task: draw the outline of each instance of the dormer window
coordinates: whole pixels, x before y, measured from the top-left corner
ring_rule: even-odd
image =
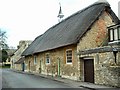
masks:
[[[108,26],[109,38],[109,43],[116,43],[120,42],[120,25],[114,25],[109,27]]]

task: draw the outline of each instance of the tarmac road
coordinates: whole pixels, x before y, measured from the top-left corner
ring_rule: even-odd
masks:
[[[59,81],[59,78],[55,79],[47,78],[43,76],[37,75],[32,75],[30,74],[17,72],[9,69],[0,69],[0,89],[3,88],[2,90],[19,90],[17,89],[24,90],[28,89],[35,90],[39,90],[43,89],[41,90],[45,89],[46,90],[48,88],[52,90],[62,90],[60,89],[65,90],[104,90],[102,89],[109,90],[120,90],[119,88],[115,88],[104,86],[98,85],[82,82],[77,82],[70,80],[64,79],[60,79]],[[1,73],[2,71],[2,75]],[[2,86],[1,84],[2,82]]]
[[[2,88],[67,88],[65,89],[69,88],[67,89],[73,88],[73,87],[65,83],[57,81],[51,80],[53,79],[44,78],[39,76],[26,74],[15,72],[9,69],[3,69],[2,72]],[[78,89],[80,90],[80,88]]]
[[[25,74],[14,72],[8,69],[3,69],[2,72],[2,88],[70,88],[72,87],[67,85],[67,84],[60,82],[48,79],[38,76]]]

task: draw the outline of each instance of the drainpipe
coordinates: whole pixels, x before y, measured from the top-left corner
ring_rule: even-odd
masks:
[[[58,56],[57,60],[58,58],[58,75],[60,78],[60,58]]]
[[[113,52],[115,59],[115,64],[117,64],[116,56],[118,52],[116,48],[113,48]]]

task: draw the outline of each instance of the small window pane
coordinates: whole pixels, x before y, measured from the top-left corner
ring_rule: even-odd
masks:
[[[49,59],[46,59],[46,63],[49,63]]]
[[[37,60],[35,59],[37,59],[35,55],[34,57],[34,64],[38,63],[37,62]]]
[[[50,58],[48,54],[46,56],[46,64],[50,64]]]
[[[114,40],[118,40],[118,30],[116,28],[114,31]]]
[[[67,63],[71,63],[73,61],[71,60],[67,60]]]
[[[67,60],[72,60],[72,57],[67,57]]]
[[[113,41],[113,30],[110,30],[110,41]]]
[[[120,27],[118,27],[118,31],[119,39],[120,41]]]
[[[66,53],[66,62],[68,63],[72,63],[72,50],[67,50]]]

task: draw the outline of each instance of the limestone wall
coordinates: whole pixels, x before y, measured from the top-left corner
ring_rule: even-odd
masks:
[[[94,79],[96,84],[103,84],[107,85],[120,87],[120,63],[119,65],[120,61],[120,52],[118,52],[117,57],[117,66],[113,66],[115,65],[114,56],[112,52],[106,52],[102,53],[97,53],[81,55],[78,57],[92,57],[94,60]],[[95,22],[91,29],[91,30],[88,31],[79,42],[77,46],[77,52],[91,49],[93,48],[102,47],[108,43],[108,39],[107,34],[108,34],[107,27],[114,24],[114,21],[113,23],[111,17],[108,16],[110,15],[106,13],[108,12],[104,12],[100,18]],[[84,65],[83,60],[80,59],[79,65],[80,73],[80,80],[83,81],[84,81]]]
[[[114,56],[112,52],[105,52],[107,53],[102,53],[98,54],[98,57],[100,58],[96,58],[95,61],[96,62],[97,62],[95,65],[95,83],[98,84],[103,84],[112,86],[116,86],[120,87],[120,64],[117,63],[115,64]],[[120,58],[117,58],[117,62],[119,59]],[[119,56],[120,54],[120,53],[118,54]],[[96,54],[94,55],[96,56]]]
[[[22,68],[21,64],[15,64],[15,69],[19,71],[23,70],[22,69]]]
[[[97,53],[82,55],[79,57],[87,57],[85,56],[89,57],[93,57],[94,61],[94,79],[95,83],[94,81],[95,84],[99,84],[111,86],[120,87],[120,63],[118,61],[119,61],[119,57],[118,57],[120,54],[120,52],[118,52],[117,56],[117,63],[115,63],[115,59],[113,53],[114,52],[106,52],[102,53]],[[80,80],[83,81],[84,81],[83,64],[84,64],[81,59],[80,66]]]
[[[28,46],[32,41],[23,41],[23,40],[19,42],[19,44],[18,48],[15,52],[13,56],[12,55],[10,62],[11,60],[12,65],[11,63],[11,68],[15,69],[19,68],[17,67],[18,65],[13,64],[21,58],[21,55],[23,52]],[[19,64],[19,66],[20,66],[20,65]]]
[[[76,45],[72,45],[70,46],[65,47],[57,49],[55,49],[50,51],[42,52],[44,53],[39,53],[35,55],[27,57],[26,58],[25,62],[27,66],[27,70],[25,71],[29,71],[29,64],[28,66],[29,61],[31,62],[30,69],[31,67],[30,71],[34,73],[39,73],[49,75],[55,76],[59,76],[59,73],[61,77],[63,77],[71,79],[77,80],[79,76],[77,75],[79,75],[78,68],[78,63],[77,54]],[[72,64],[66,64],[66,50],[68,49],[72,49],[73,59]],[[50,58],[50,64],[46,64],[46,54],[49,54]],[[37,58],[37,63],[38,64],[34,65],[34,58],[32,57],[36,56]],[[60,66],[57,65],[59,65],[58,63],[60,62]],[[60,67],[60,70],[59,68]]]
[[[112,21],[112,20],[107,13],[108,12],[104,12],[99,18],[93,25],[91,29],[84,35],[82,39],[81,38],[77,46],[77,50],[82,50],[94,48],[102,46],[107,44],[108,42],[108,32],[107,27],[114,24]]]

